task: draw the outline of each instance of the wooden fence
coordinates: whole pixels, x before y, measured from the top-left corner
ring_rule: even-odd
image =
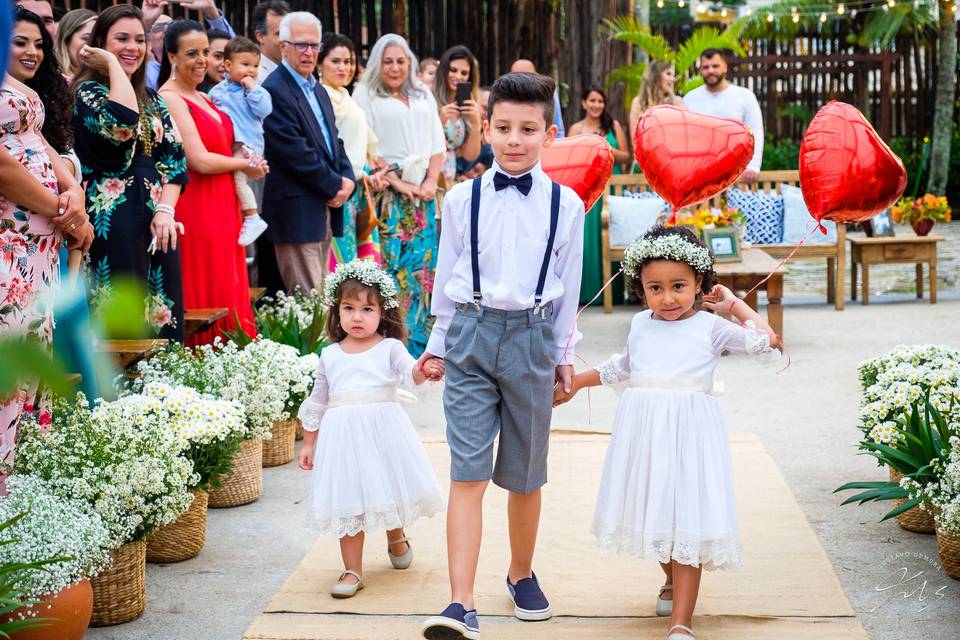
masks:
[[[602,18],[629,13],[632,0],[289,0],[294,9],[315,12],[325,28],[349,35],[365,56],[379,36],[392,31],[406,36],[417,55],[439,57],[446,48],[455,44],[467,45],[479,59],[481,84],[489,84],[520,56],[531,59],[540,71],[560,79],[567,125],[580,118],[579,96],[591,84],[602,84],[610,70],[626,62],[631,52],[625,43],[611,42],[598,30]],[[835,31],[800,37],[790,42],[748,41],[749,56],[732,64],[731,77],[757,94],[768,131],[778,138],[800,139],[805,122],[784,111],[786,107],[811,113],[833,98],[857,105],[885,138],[904,136],[918,138],[928,135],[932,126],[936,44],[920,45],[910,38],[900,39],[886,51],[859,49],[847,43],[845,27],[837,24]],[[247,31],[255,0],[220,0],[219,5],[237,32]],[[696,25],[666,25],[654,27],[675,45],[688,37]],[[612,87],[607,96],[618,118],[624,121],[622,88]],[[85,6],[94,9],[116,4],[118,0],[65,0],[67,7]],[[181,7],[171,6],[174,16],[184,15]]]

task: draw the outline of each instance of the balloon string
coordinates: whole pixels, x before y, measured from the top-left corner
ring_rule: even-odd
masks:
[[[573,326],[569,334],[561,359],[561,361],[565,360],[578,322],[584,311],[595,302],[612,283],[623,273],[624,269],[622,267],[610,278],[590,300],[579,309],[575,317]]]

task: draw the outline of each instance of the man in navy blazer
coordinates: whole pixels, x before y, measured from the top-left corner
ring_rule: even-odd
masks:
[[[321,24],[315,16],[307,12],[292,12],[283,17],[280,26],[282,62],[261,85],[271,94],[274,109],[264,122],[265,154],[271,169],[266,179],[263,200],[263,215],[269,224],[267,234],[275,245],[277,261],[285,286],[289,292],[299,285],[304,291],[321,290],[329,253],[328,223],[335,237],[343,234],[343,205],[354,191],[354,177],[351,164],[338,137],[333,110],[328,95],[314,77],[321,40]]]

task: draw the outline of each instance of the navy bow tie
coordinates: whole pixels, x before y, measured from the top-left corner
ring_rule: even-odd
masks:
[[[519,192],[525,196],[528,195],[532,187],[532,175],[528,173],[518,177],[512,177],[500,172],[496,172],[493,179],[493,183],[496,190],[499,191],[510,186],[516,187]]]

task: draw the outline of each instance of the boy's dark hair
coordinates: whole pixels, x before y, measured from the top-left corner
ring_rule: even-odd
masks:
[[[243,36],[236,36],[228,42],[224,50],[224,59],[230,59],[232,55],[242,53],[251,53],[260,54],[260,48],[255,42],[248,38]]]
[[[291,12],[289,4],[283,0],[267,0],[257,4],[253,10],[251,18],[251,34],[262,33],[266,33],[266,21],[268,12],[283,16]]]
[[[555,91],[555,82],[549,77],[535,73],[519,72],[504,74],[496,80],[491,88],[488,103],[488,119],[492,119],[495,104],[499,102],[511,102],[523,104],[542,104],[546,126],[549,127],[553,122],[554,108],[553,95]]]
[[[671,226],[657,225],[644,234],[643,239],[652,240],[662,237],[673,236],[679,236],[686,241],[694,245],[710,250],[691,230],[683,226]],[[629,292],[632,296],[644,302],[644,294],[641,276],[643,267],[652,260],[646,260],[639,265],[639,273],[634,277],[627,277]],[[712,267],[704,272],[695,271],[696,276],[702,276],[702,281],[699,294],[705,294],[710,292],[716,284],[716,274]]]
[[[725,50],[718,48],[708,48],[701,53],[700,58],[701,60],[710,59],[718,55],[720,55],[726,61],[726,54]]]
[[[407,335],[403,312],[399,306],[388,310],[384,308],[385,301],[378,287],[367,285],[356,279],[350,278],[343,281],[337,289],[336,294],[336,303],[328,310],[326,324],[326,334],[332,342],[340,342],[348,336],[341,326],[339,311],[339,303],[346,297],[352,297],[378,303],[381,313],[381,320],[376,332],[385,337],[393,338],[405,343]]]

